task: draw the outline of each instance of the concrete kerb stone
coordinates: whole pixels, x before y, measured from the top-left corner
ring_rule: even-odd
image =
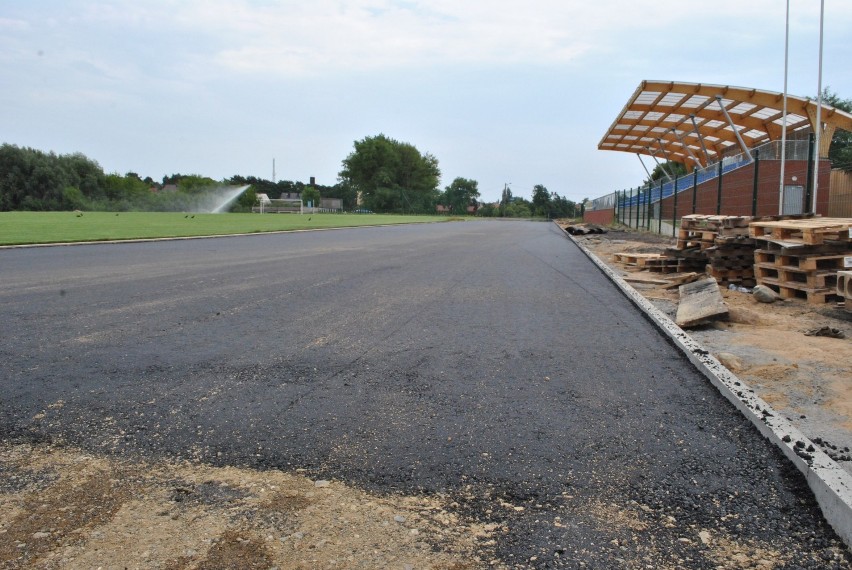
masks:
[[[615,283],[618,288],[664,333],[733,405],[803,473],[826,519],[850,549],[852,547],[852,476],[816,446],[786,419],[755,394],[753,390],[722,364],[697,342],[626,282],[617,273],[571,235],[559,228],[563,235],[570,240]]]

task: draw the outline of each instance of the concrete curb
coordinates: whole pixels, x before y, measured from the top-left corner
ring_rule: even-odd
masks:
[[[626,282],[611,268],[569,234],[562,232],[569,239],[614,282],[617,287],[667,336],[731,403],[803,473],[826,519],[848,547],[852,548],[852,476],[816,446],[795,427],[760,398],[755,395],[754,391],[723,365],[697,342]]]

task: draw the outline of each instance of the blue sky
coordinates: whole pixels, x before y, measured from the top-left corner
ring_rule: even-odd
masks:
[[[506,182],[516,195],[529,196],[535,183],[575,200],[638,185],[646,175],[635,155],[596,150],[599,141],[642,79],[715,83],[782,91],[785,1],[594,0],[431,0],[334,0],[294,1],[206,0],[167,1],[5,0],[0,7],[0,142],[63,153],[83,152],[109,172],[133,171],[158,180],[171,173],[194,173],[222,179],[236,174],[271,178],[274,158],[277,178],[332,184],[355,140],[383,133],[438,157],[444,187],[460,176],[477,180],[484,199],[497,200]],[[791,0],[790,94],[808,96],[817,92],[819,0]],[[845,98],[852,98],[852,1],[826,0],[823,83]]]

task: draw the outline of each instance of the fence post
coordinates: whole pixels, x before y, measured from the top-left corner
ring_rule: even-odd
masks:
[[[659,198],[658,202],[659,206],[658,218],[658,229],[657,233],[660,234],[662,233],[662,209],[663,201],[662,203],[663,195],[663,180],[661,177],[659,188]]]
[[[653,195],[653,185],[650,185],[647,192],[646,208],[645,212],[646,230],[651,232],[651,220],[652,212],[651,207]]]
[[[808,153],[807,172],[806,193],[805,206],[802,211],[816,213],[816,208],[814,207],[811,211],[811,204],[813,188],[813,181],[814,161],[813,157],[814,153],[815,137],[814,133],[810,133],[808,140]]]
[[[722,198],[723,178],[723,164],[720,156],[720,159],[718,165],[718,179],[717,200],[716,215],[720,215],[721,213]]]
[[[754,161],[753,184],[752,207],[752,216],[757,217],[758,195],[759,171],[760,160],[759,149],[755,149],[753,152]]]
[[[697,202],[697,193],[698,171],[697,166],[693,171],[693,182],[692,205],[692,214],[696,214]]]
[[[635,228],[638,230],[640,226],[640,216],[641,210],[640,206],[641,200],[641,187],[637,187],[636,204],[636,224]]]
[[[678,186],[678,182],[679,178],[675,177],[674,184],[673,203],[672,226],[672,237],[675,237],[676,233],[677,210]]]

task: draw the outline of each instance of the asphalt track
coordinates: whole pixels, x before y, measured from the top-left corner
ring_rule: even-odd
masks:
[[[718,567],[698,536],[703,530],[730,543],[772,548],[785,568],[848,568],[851,558],[822,517],[800,473],[736,411],[553,224],[527,222],[470,222],[178,241],[0,250],[0,434],[5,440],[58,439],[98,452],[200,460],[218,465],[307,470],[313,476],[338,479],[376,492],[443,493],[454,499],[461,513],[498,526],[496,544],[482,547],[504,564],[522,567]]]

